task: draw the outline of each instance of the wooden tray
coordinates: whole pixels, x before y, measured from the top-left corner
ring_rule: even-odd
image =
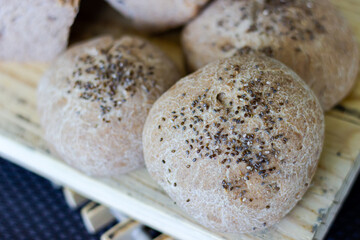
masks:
[[[36,86],[47,65],[34,64],[0,63],[0,155],[19,165],[47,178],[68,186],[83,195],[125,213],[143,223],[158,230],[180,239],[322,239],[326,233],[339,208],[344,200],[359,170],[360,160],[358,156],[360,148],[360,80],[354,88],[352,94],[337,107],[326,114],[326,135],[325,146],[317,172],[309,190],[296,207],[278,224],[266,230],[252,234],[230,235],[214,233],[199,225],[181,211],[151,179],[145,169],[139,170],[115,179],[101,179],[91,178],[77,171],[50,155],[42,138],[38,118],[36,112]],[[116,36],[129,32],[134,32],[123,26],[124,22],[118,14],[105,5],[92,7],[82,10],[73,29],[72,41],[76,41],[104,33],[110,33]],[[178,32],[174,31],[165,35],[149,37],[151,41],[158,45],[171,55],[183,71],[184,69],[183,59],[178,40]],[[360,39],[360,0],[349,0],[333,1],[341,9],[350,22],[358,39]]]

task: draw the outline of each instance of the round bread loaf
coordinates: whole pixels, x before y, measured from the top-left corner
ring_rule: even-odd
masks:
[[[52,60],[65,49],[67,45],[70,28],[73,23],[78,11],[79,5],[79,0],[0,0],[0,60],[28,62],[44,62]]]
[[[120,1],[116,0],[107,0],[112,6],[125,16],[130,19],[135,27],[143,31],[152,32],[158,32],[181,26],[197,15],[200,10],[209,0],[124,0]]]
[[[144,165],[141,136],[144,123],[149,110],[157,98],[180,78],[178,71],[173,63],[161,50],[144,40],[134,37],[126,36],[117,40],[107,37],[102,37],[74,46],[59,57],[46,73],[39,84],[38,91],[38,107],[41,121],[44,131],[44,136],[53,152],[72,166],[90,175],[103,176],[110,176],[125,173]]]
[[[188,25],[183,32],[182,40],[189,64],[193,69],[199,68],[216,59],[231,56],[237,51],[244,53],[257,51],[263,53],[284,63],[295,71],[310,87],[318,97],[325,111],[330,109],[347,95],[354,83],[357,75],[359,63],[359,54],[357,45],[347,24],[328,0],[258,0],[254,1],[242,0],[216,0],[202,14]]]
[[[316,97],[306,84],[290,69],[276,60],[265,56],[247,55],[218,60],[179,81],[157,100],[150,111],[144,127],[143,140],[145,162],[151,176],[160,184],[173,200],[191,216],[205,226],[217,231],[237,233],[258,230],[276,223],[288,213],[302,197],[309,185],[314,174],[322,148],[324,135],[324,119],[322,109]]]

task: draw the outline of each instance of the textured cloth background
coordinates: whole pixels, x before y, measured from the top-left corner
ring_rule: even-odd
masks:
[[[74,211],[69,208],[65,202],[61,189],[55,189],[49,181],[0,158],[0,240],[32,240],[53,239],[80,240],[85,239],[94,240],[98,240],[100,235],[89,235],[82,223],[79,211]]]
[[[53,187],[49,181],[0,158],[0,240],[41,240],[55,239],[78,240],[91,240],[99,239],[100,233],[93,235],[88,234],[83,225],[79,211],[72,211],[66,204],[61,190]],[[360,239],[360,180],[358,179],[332,227],[326,239],[333,240],[338,239],[345,240],[349,239],[354,240]]]

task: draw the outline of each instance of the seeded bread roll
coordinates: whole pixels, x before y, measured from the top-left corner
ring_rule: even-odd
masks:
[[[356,79],[359,63],[359,54],[357,45],[347,24],[328,0],[258,0],[254,1],[240,0],[216,0],[202,14],[188,25],[183,32],[182,39],[184,48],[189,64],[193,69],[197,69],[216,59],[232,56],[236,52],[246,53],[251,52],[262,52],[284,63],[295,71],[310,87],[316,94],[325,110],[329,110],[348,94]]]
[[[194,17],[209,0],[121,0],[123,1],[115,0],[107,0],[111,5],[126,17],[132,20],[132,24],[137,28],[143,31],[152,32],[159,32],[178,27],[184,24]]]
[[[134,37],[126,36],[116,40],[106,36],[82,43],[71,48],[58,58],[41,80],[38,90],[38,107],[41,121],[44,131],[44,136],[53,152],[69,164],[90,175],[101,176],[112,176],[128,172],[144,165],[142,150],[141,136],[144,122],[151,106],[159,96],[179,79],[179,74],[174,64],[161,50],[144,40]]]
[[[145,162],[151,176],[160,184],[173,200],[191,216],[205,226],[216,231],[236,233],[253,231],[273,225],[286,215],[302,197],[309,185],[314,174],[322,148],[324,135],[324,119],[322,109],[316,97],[306,84],[290,69],[276,60],[264,56],[248,55],[223,59],[209,64],[196,72],[180,80],[157,100],[150,111],[144,127],[143,140]]]
[[[79,0],[0,0],[0,60],[25,61],[38,61],[43,62],[51,60],[66,48],[67,44],[70,26],[72,25],[77,14],[79,4]]]

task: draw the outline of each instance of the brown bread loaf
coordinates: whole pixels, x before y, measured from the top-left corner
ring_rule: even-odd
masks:
[[[324,132],[324,119],[322,109],[316,97],[306,84],[290,69],[276,60],[264,56],[248,55],[223,59],[211,63],[192,74],[180,80],[155,102],[146,120],[143,135],[143,141],[145,162],[150,174],[164,189],[175,202],[191,216],[205,226],[216,231],[238,233],[261,229],[273,225],[286,215],[302,197],[309,185],[314,175],[323,144]]]
[[[102,37],[76,45],[71,48],[58,58],[43,77],[38,88],[38,107],[41,121],[44,131],[44,136],[53,152],[68,163],[87,174],[99,176],[112,176],[128,172],[144,165],[142,150],[141,134],[146,117],[152,105],[159,96],[179,79],[179,74],[174,64],[161,50],[144,40],[136,37],[125,36],[117,40],[107,37]]]

